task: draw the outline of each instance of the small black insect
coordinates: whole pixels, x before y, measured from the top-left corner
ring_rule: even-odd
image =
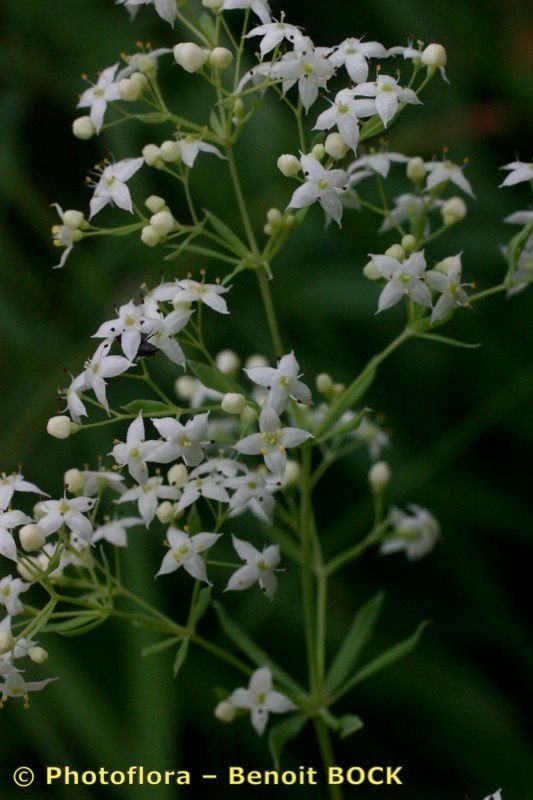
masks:
[[[149,357],[154,356],[158,352],[158,348],[148,341],[148,335],[142,335],[137,355],[137,357]]]

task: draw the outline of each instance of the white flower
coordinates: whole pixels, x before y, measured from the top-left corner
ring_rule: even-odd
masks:
[[[114,447],[111,454],[117,463],[122,466],[127,465],[130,475],[141,485],[145,484],[148,479],[148,468],[146,462],[159,446],[158,442],[154,440],[145,441],[145,431],[142,413],[140,411],[137,417],[129,426],[126,439],[126,443],[118,442]]]
[[[258,367],[244,370],[251,381],[262,387],[271,389],[266,402],[279,414],[284,411],[290,398],[305,405],[312,405],[311,390],[299,380],[300,376],[299,365],[292,351],[280,359],[276,368],[266,367]]]
[[[98,348],[92,358],[85,363],[85,379],[87,387],[92,389],[101,405],[109,412],[109,407],[106,395],[106,383],[105,378],[115,377],[123,373],[133,366],[129,360],[121,356],[109,356],[108,354],[111,344],[109,341],[104,341]]]
[[[380,554],[385,555],[401,551],[405,551],[407,558],[412,561],[418,560],[432,551],[440,535],[440,527],[438,522],[429,511],[412,503],[408,504],[409,514],[397,508],[393,508],[390,516],[394,531],[393,535],[385,540],[380,548]]]
[[[167,538],[170,548],[169,552],[164,557],[160,569],[156,577],[175,571],[182,566],[193,578],[209,583],[205,563],[201,555],[215,544],[222,534],[202,532],[190,537],[183,531],[170,527],[167,533]]]
[[[224,0],[221,7],[222,10],[247,9],[251,9],[259,18],[264,25],[269,24],[271,20],[270,6],[268,0]]]
[[[386,179],[390,170],[391,163],[404,163],[408,161],[408,157],[399,153],[384,151],[379,152],[372,152],[355,160],[350,166],[348,170],[354,177],[358,177],[357,173],[360,170],[365,172],[369,170],[380,175]]]
[[[14,671],[8,676],[7,676],[4,683],[0,683],[1,703],[5,702],[10,697],[14,698],[21,697],[25,700],[25,705],[28,706],[28,693],[42,690],[46,685],[57,679],[51,678],[40,681],[25,682],[21,674]]]
[[[8,508],[15,492],[30,493],[35,493],[44,496],[49,496],[35,485],[25,480],[23,475],[19,472],[15,472],[8,475],[4,473],[0,473],[0,510],[4,510]]]
[[[295,704],[288,698],[279,692],[273,690],[271,670],[267,667],[263,667],[253,672],[247,689],[239,688],[234,691],[229,698],[229,702],[238,708],[250,711],[252,724],[259,735],[263,734],[268,722],[268,717],[270,713],[278,714],[296,710]]]
[[[401,87],[396,79],[390,76],[380,74],[375,82],[362,83],[355,87],[353,91],[355,95],[375,98],[375,111],[380,116],[385,129],[396,114],[400,103],[417,104],[422,104],[415,92],[411,89]]]
[[[93,537],[93,544],[101,540],[105,540],[118,547],[127,547],[127,529],[131,528],[143,523],[142,519],[134,517],[126,517],[109,521],[100,526],[95,529]]]
[[[81,238],[82,234],[78,227],[73,227],[69,225],[65,224],[65,213],[61,207],[57,203],[51,204],[56,210],[61,220],[62,224],[53,226],[52,229],[53,244],[57,247],[65,248],[64,249],[59,263],[53,267],[55,269],[62,268],[71,252],[75,242]]]
[[[158,505],[158,499],[176,501],[180,496],[180,490],[171,486],[163,485],[163,478],[159,477],[152,477],[143,485],[136,486],[128,490],[117,499],[115,503],[120,504],[133,501],[137,502],[139,513],[144,522],[147,529],[154,518]]]
[[[43,515],[37,522],[47,536],[55,532],[65,525],[75,534],[80,536],[87,541],[91,540],[93,528],[92,524],[84,514],[93,508],[95,501],[90,498],[82,496],[68,499],[65,495],[61,500],[51,500],[40,502],[37,507]]]
[[[116,318],[102,324],[92,338],[104,338],[109,340],[120,337],[122,350],[128,361],[132,362],[138,352],[142,339],[142,335],[164,329],[161,320],[148,315],[143,305],[136,305],[132,300],[119,308]]]
[[[66,393],[67,409],[72,419],[75,423],[80,424],[82,416],[88,416],[86,408],[80,396],[87,387],[86,373],[84,372],[72,379]]]
[[[184,353],[181,347],[174,337],[178,333],[185,328],[191,316],[192,312],[177,310],[164,317],[160,315],[159,319],[160,327],[153,332],[148,334],[147,343],[152,346],[158,349],[171,361],[184,367],[186,361]]]
[[[380,295],[378,303],[378,313],[392,306],[401,300],[403,296],[408,296],[420,305],[431,307],[432,303],[431,294],[422,279],[426,269],[426,264],[423,250],[412,254],[402,263],[387,255],[371,255],[372,260],[382,277],[388,281]]]
[[[252,513],[263,522],[270,523],[275,505],[275,500],[271,493],[273,487],[269,485],[264,475],[257,471],[250,471],[245,474],[226,479],[224,484],[227,488],[236,490],[230,501],[231,516],[236,516],[249,508]]]
[[[129,212],[133,211],[131,196],[126,183],[144,164],[144,158],[128,158],[115,163],[105,166],[95,188],[93,197],[90,202],[91,219],[108,204],[113,203],[120,208]]]
[[[260,49],[261,57],[263,58],[280,44],[285,39],[292,43],[301,42],[303,37],[299,28],[293,25],[286,23],[282,20],[278,22],[274,21],[257,27],[250,31],[246,36],[246,38],[258,36],[262,37],[260,44]]]
[[[29,589],[30,585],[18,578],[13,578],[10,574],[0,580],[0,602],[5,608],[7,612],[10,616],[15,616],[23,612],[23,605],[18,596]]]
[[[448,160],[440,162],[432,161],[426,163],[426,169],[428,173],[426,184],[426,189],[431,189],[444,183],[450,181],[459,188],[471,197],[475,197],[471,186],[469,182],[465,177],[463,173],[463,168]]]
[[[306,113],[319,97],[319,88],[327,88],[327,82],[334,73],[334,67],[328,59],[329,49],[314,46],[310,38],[303,37],[295,43],[295,50],[286,54],[277,62],[273,65],[269,72],[270,76],[275,79],[283,79],[282,88],[284,94],[297,83],[300,98]]]
[[[461,283],[462,271],[461,253],[446,260],[448,263],[446,273],[435,270],[428,271],[425,276],[428,286],[441,294],[439,299],[434,306],[431,317],[431,324],[446,318],[451,313],[454,308],[463,306],[468,304],[468,297],[463,287],[467,285]]]
[[[310,433],[301,429],[293,427],[282,428],[279,417],[275,410],[268,406],[264,406],[259,417],[259,424],[260,432],[246,437],[237,442],[234,447],[237,452],[247,455],[262,455],[268,469],[274,474],[284,476],[286,467],[286,450],[300,445],[312,437]]]
[[[505,222],[509,224],[526,225],[533,222],[533,210],[527,210],[525,211],[521,211],[515,212],[504,219],[504,223]]]
[[[12,660],[27,657],[29,649],[35,646],[38,642],[24,638],[18,638],[15,643],[13,648],[0,655],[0,674],[5,676],[9,674],[13,671],[13,667]],[[3,633],[8,642],[12,636],[11,625],[11,618],[8,614],[0,623],[0,638]]]
[[[155,50],[151,50],[123,56],[124,60],[127,62],[127,66],[121,69],[117,75],[117,81],[122,79],[127,78],[136,72],[149,73],[154,73],[157,69],[157,65],[158,59],[162,56],[172,52],[171,48],[159,48]]]
[[[77,107],[82,108],[90,107],[91,109],[89,116],[97,132],[101,130],[106,109],[108,102],[119,100],[120,96],[116,79],[116,74],[119,64],[118,63],[102,71],[99,76],[97,84],[84,91],[80,98]]]
[[[277,587],[277,579],[274,572],[280,561],[280,550],[278,545],[266,545],[261,553],[249,543],[233,536],[232,540],[235,549],[240,558],[246,563],[230,577],[225,591],[236,591],[245,590],[258,582],[261,589],[271,601]]]
[[[123,5],[129,10],[135,14],[139,5],[144,5],[153,4],[158,15],[171,24],[174,25],[177,13],[177,9],[176,0],[117,0],[117,3]]]
[[[204,457],[204,449],[209,444],[206,440],[209,417],[209,412],[196,415],[187,421],[184,425],[172,417],[151,420],[165,441],[159,444],[150,455],[147,460],[167,464],[172,462],[181,457],[186,465],[192,467],[198,466]]]
[[[383,449],[390,447],[390,441],[389,437],[381,428],[378,424],[370,420],[365,416],[362,420],[358,428],[351,434],[357,439],[368,446],[370,457],[374,460],[379,458]],[[340,420],[340,424],[348,422],[355,417],[354,412],[347,412]]]
[[[419,41],[418,43],[419,47],[417,48],[413,47],[414,41],[409,37],[407,46],[396,46],[389,48],[388,52],[389,56],[401,55],[405,60],[410,59],[421,64],[420,58],[421,59],[423,43]]]
[[[183,163],[189,168],[193,167],[197,157],[200,152],[210,153],[215,155],[221,159],[226,159],[217,147],[191,135],[176,139],[178,145]]]
[[[15,561],[17,560],[17,549],[15,540],[11,531],[16,527],[23,525],[33,523],[32,519],[22,512],[17,510],[12,510],[8,511],[0,511],[0,555]]]
[[[109,470],[102,469],[98,470],[85,470],[81,473],[84,480],[84,486],[82,494],[87,497],[92,497],[101,493],[104,489],[109,487],[119,493],[124,493],[124,477],[117,472]]]
[[[525,181],[533,181],[533,162],[528,163],[519,161],[514,161],[500,168],[509,172],[505,179],[499,187],[512,186]]]
[[[336,96],[330,108],[320,114],[313,130],[330,130],[335,125],[346,144],[355,151],[359,140],[359,129],[358,118],[370,116],[374,113],[373,101],[367,101],[355,98],[352,89],[343,89]]]
[[[229,287],[225,287],[218,284],[207,284],[190,279],[184,279],[179,282],[178,289],[174,296],[173,301],[175,305],[191,302],[201,302],[208,306],[213,310],[225,314],[229,313],[226,302],[220,295],[229,292]]]
[[[369,69],[368,59],[373,58],[383,58],[387,57],[388,53],[385,47],[376,41],[366,42],[356,38],[348,38],[335,48],[329,59],[335,67],[344,66],[352,81],[357,84],[367,81]]]
[[[226,490],[222,484],[222,476],[204,476],[198,475],[197,471],[193,471],[190,476],[189,480],[183,488],[183,492],[178,504],[178,510],[183,510],[193,504],[201,497],[207,498],[217,502],[230,503],[230,498]]]
[[[530,234],[521,252],[513,274],[511,275],[509,287],[506,293],[507,297],[512,297],[524,290],[533,281],[533,234]],[[504,247],[504,255],[508,251]]]
[[[344,170],[338,169],[326,170],[320,162],[310,155],[302,155],[301,162],[305,182],[294,192],[288,207],[295,209],[309,206],[318,201],[328,216],[332,218],[340,225],[343,211],[343,207],[340,196],[345,190],[348,182],[348,175]]]
[[[485,800],[502,800],[502,791],[501,789],[496,792],[492,794],[485,798]]]

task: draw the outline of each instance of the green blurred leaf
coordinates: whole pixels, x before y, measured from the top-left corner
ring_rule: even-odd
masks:
[[[224,374],[217,369],[209,365],[199,362],[189,361],[188,365],[195,377],[206,387],[222,393],[235,392],[240,393],[241,389],[239,385],[228,376]]]
[[[229,249],[237,254],[240,258],[247,258],[249,254],[248,250],[241,240],[229,226],[222,220],[210,211],[204,208],[204,211],[215,232],[229,245]]]
[[[191,508],[187,517],[187,523],[189,535],[195,535],[199,533],[203,530],[201,517],[198,509],[195,503]]]
[[[177,652],[173,667],[173,674],[175,678],[177,676],[186,659],[188,653],[190,641],[188,637],[184,638],[179,647]]]
[[[156,124],[165,122],[169,120],[171,115],[169,113],[157,112],[146,112],[148,113],[136,114],[135,117],[136,119],[144,123],[149,124]]]
[[[283,749],[287,743],[298,736],[307,722],[307,716],[296,714],[272,727],[269,733],[268,740],[269,749],[274,762],[275,769],[280,769],[280,760]]]
[[[211,599],[211,587],[204,587],[200,592],[192,614],[192,621],[195,627],[205,614],[209,606]]]
[[[139,399],[131,402],[121,408],[128,413],[137,414],[141,412],[146,415],[162,416],[166,414],[170,416],[175,416],[178,410],[176,406],[170,406],[163,402],[150,399]]]
[[[177,636],[172,638],[163,640],[152,645],[146,646],[141,649],[141,656],[146,657],[157,654],[172,646],[181,640]]]

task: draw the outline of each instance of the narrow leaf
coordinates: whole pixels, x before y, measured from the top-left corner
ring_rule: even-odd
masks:
[[[471,349],[476,349],[482,346],[481,343],[469,343],[436,334],[431,334],[427,333],[425,334],[420,334],[418,338],[434,341],[453,346],[460,348]]]
[[[338,735],[342,739],[346,738],[362,729],[364,726],[362,719],[356,715],[345,715],[339,719]]]
[[[269,749],[274,762],[275,769],[280,769],[280,760],[283,749],[287,743],[298,736],[307,721],[307,717],[300,715],[294,715],[271,728],[268,738]]]
[[[336,656],[328,672],[326,680],[326,690],[328,694],[334,693],[350,675],[358,659],[374,628],[380,614],[384,598],[384,592],[378,592],[375,596],[365,603],[357,612],[345,639]]]
[[[211,599],[211,587],[205,587],[200,591],[192,616],[192,621],[195,627],[205,614],[209,606]]]
[[[230,250],[242,258],[247,258],[249,254],[248,250],[240,239],[226,223],[210,211],[205,210],[208,219],[216,233],[228,244]]]
[[[189,512],[187,519],[187,523],[189,535],[195,535],[202,532],[202,521],[198,510],[195,503]]]
[[[174,416],[181,410],[174,406],[170,406],[163,402],[150,399],[142,399],[133,401],[122,407],[123,410],[132,414],[137,414],[141,412],[145,415],[161,416],[166,414],[170,416]]]
[[[141,649],[141,656],[146,657],[157,654],[174,645],[179,641],[180,638],[174,637],[169,639],[165,639],[152,645],[147,646]]]
[[[236,392],[241,393],[240,386],[228,376],[224,374],[212,366],[198,362],[190,361],[188,364],[195,377],[205,386],[221,393]]]
[[[63,634],[83,628],[96,620],[100,620],[101,616],[99,612],[92,614],[83,612],[79,615],[60,622],[53,622],[46,625],[42,630],[43,633],[51,633],[51,632]]]
[[[190,639],[188,637],[184,638],[179,647],[177,652],[173,667],[173,672],[175,678],[178,674],[178,673],[186,659],[188,652]]]
[[[134,115],[136,119],[144,123],[149,124],[154,124],[166,122],[170,119],[170,114],[162,112],[148,112],[146,113],[138,114]]]

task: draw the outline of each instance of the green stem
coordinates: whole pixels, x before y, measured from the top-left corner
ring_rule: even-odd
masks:
[[[330,766],[335,766],[336,761],[331,742],[329,730],[323,720],[315,716],[314,722],[317,738],[324,766],[327,772]],[[343,800],[343,792],[339,785],[328,783],[329,793],[331,800]]]
[[[311,524],[310,526],[311,508],[311,450],[307,447],[302,453],[301,496],[299,533],[300,533],[301,547],[302,596],[303,600],[309,679],[311,693],[317,700],[320,693],[319,676],[317,657],[316,617],[315,608],[315,593],[313,583]]]
[[[284,351],[271,292],[268,277],[265,268],[261,266],[256,269],[257,276],[269,328],[272,342],[275,353],[279,357],[283,356]]]

